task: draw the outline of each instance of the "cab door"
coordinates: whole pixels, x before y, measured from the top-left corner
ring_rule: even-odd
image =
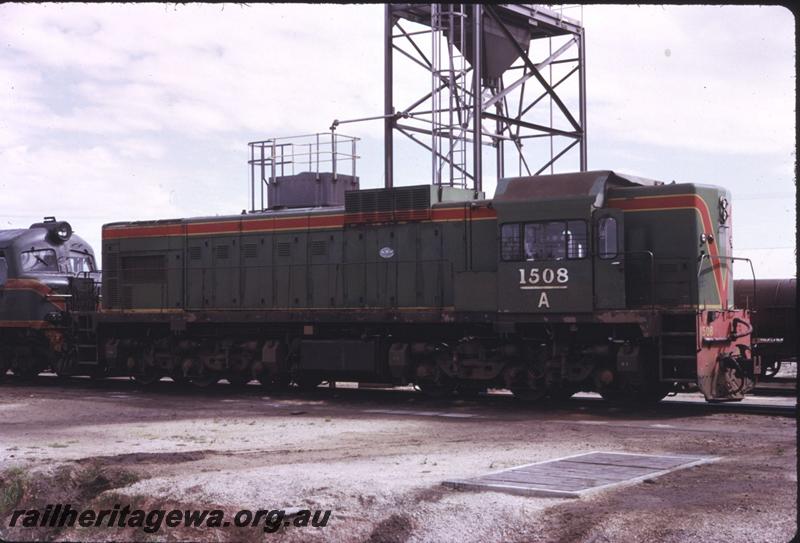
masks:
[[[594,279],[594,300],[596,309],[624,309],[626,304],[625,291],[625,256],[624,241],[623,212],[615,209],[601,209],[594,212],[593,227],[594,248],[593,255]]]

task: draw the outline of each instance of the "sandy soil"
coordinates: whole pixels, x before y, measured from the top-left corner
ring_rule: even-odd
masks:
[[[144,391],[125,381],[98,383],[78,379],[64,386],[42,376],[34,384],[8,383],[0,386],[0,538],[16,540],[394,541],[532,541],[638,542],[741,541],[788,542],[796,532],[797,464],[795,419],[784,417],[711,412],[693,408],[630,410],[570,401],[559,406],[522,406],[508,397],[473,400],[432,401],[410,391],[320,390],[311,395],[268,395],[253,384],[242,391],[222,384],[210,392],[181,389],[166,381]],[[720,455],[721,461],[674,472],[643,483],[578,499],[520,497],[494,492],[454,491],[440,485],[444,479],[473,477],[490,471],[595,450]],[[333,514],[326,528],[286,528],[268,535],[261,528],[167,529],[151,535],[136,529],[67,528],[62,530],[8,526],[12,509],[42,508],[57,501],[101,509],[120,503],[139,508],[220,508],[231,514],[240,509],[333,509]],[[770,402],[793,403],[793,398],[770,398]]]

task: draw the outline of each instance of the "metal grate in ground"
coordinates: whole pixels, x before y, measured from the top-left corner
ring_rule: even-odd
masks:
[[[617,486],[627,485],[660,476],[669,472],[717,460],[718,457],[675,455],[659,455],[610,452],[591,452],[520,466],[469,479],[444,481],[443,485],[456,489],[487,490],[530,496],[559,497],[580,497],[588,493]]]

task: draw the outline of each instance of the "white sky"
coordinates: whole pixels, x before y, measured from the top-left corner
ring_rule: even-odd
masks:
[[[332,120],[382,114],[383,10],[382,5],[95,4],[4,4],[0,6],[0,228],[25,227],[49,214],[66,220],[99,251],[100,225],[112,221],[236,213],[248,206],[247,141],[326,130]],[[733,192],[735,254],[753,258],[759,277],[795,276],[795,44],[793,15],[783,7],[726,6],[584,6],[582,14],[587,36],[589,168],[614,170],[660,179],[723,185]],[[361,187],[382,186],[382,124],[349,125],[341,131],[361,137]],[[395,184],[428,182],[427,162],[424,157],[398,161]],[[744,278],[750,272],[738,265],[736,275]],[[485,188],[490,196],[495,185],[490,179]],[[579,8],[565,13],[580,18]]]

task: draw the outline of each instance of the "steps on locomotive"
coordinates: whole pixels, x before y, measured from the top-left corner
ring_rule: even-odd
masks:
[[[94,319],[92,314],[77,314],[75,321],[75,326],[74,330],[76,343],[75,344],[77,351],[76,361],[78,365],[98,365],[97,340]]]
[[[662,330],[659,343],[660,362],[659,367],[659,376],[661,380],[675,382],[696,382],[697,366],[697,344],[696,313],[690,313],[665,313],[662,318]]]

